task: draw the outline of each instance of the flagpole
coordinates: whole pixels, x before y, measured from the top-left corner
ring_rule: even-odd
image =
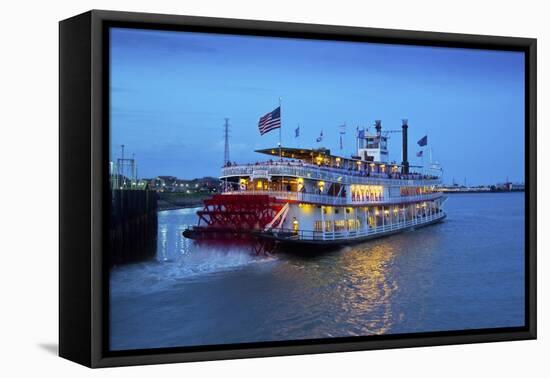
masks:
[[[425,174],[424,159],[424,149],[420,150],[422,151],[421,162],[422,166],[422,170],[423,174]]]
[[[359,126],[357,126],[356,129],[356,150],[355,152],[358,156],[359,144],[359,137],[358,132],[359,134]]]
[[[281,104],[281,97],[279,97],[279,106],[280,118],[279,137],[279,153],[280,159],[282,162],[282,146],[281,142],[282,128],[282,123]]]

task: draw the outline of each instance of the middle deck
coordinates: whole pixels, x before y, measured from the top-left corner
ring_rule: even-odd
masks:
[[[224,193],[229,194],[266,194],[281,200],[322,205],[339,206],[360,206],[372,204],[377,205],[405,203],[433,200],[442,197],[441,193],[435,191],[435,185],[440,184],[440,178],[433,176],[428,176],[415,173],[404,175],[397,173],[367,172],[363,171],[314,165],[302,162],[280,161],[274,161],[251,164],[226,166],[222,170],[221,180],[227,183]]]

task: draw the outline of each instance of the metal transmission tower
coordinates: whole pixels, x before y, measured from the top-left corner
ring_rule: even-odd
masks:
[[[227,165],[230,161],[229,150],[229,118],[225,118],[224,131],[224,138],[225,142],[224,151],[224,159],[223,166]]]
[[[112,163],[111,181],[112,189],[137,189],[137,166],[134,153],[131,158],[125,158],[125,145],[120,145],[121,149],[121,157],[116,159],[116,162]]]

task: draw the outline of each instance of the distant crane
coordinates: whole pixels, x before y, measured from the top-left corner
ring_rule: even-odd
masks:
[[[386,137],[388,137],[388,134],[395,133],[402,133],[402,129],[386,130],[382,131],[381,120],[375,120],[375,124],[374,126],[377,133],[377,134],[382,135]],[[408,120],[406,119],[402,119],[403,125],[407,125],[408,124]]]

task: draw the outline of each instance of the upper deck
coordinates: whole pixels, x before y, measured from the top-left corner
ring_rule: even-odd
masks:
[[[396,169],[397,165],[368,163],[356,164],[355,169],[321,164],[313,164],[301,161],[268,161],[248,164],[228,165],[222,168],[221,179],[233,177],[268,178],[275,176],[280,176],[300,178],[345,184],[358,184],[392,186],[428,186],[441,184],[441,177],[414,173],[402,174]],[[381,171],[386,167],[388,167],[387,171]]]
[[[390,163],[383,161],[375,161],[372,156],[357,156],[347,157],[331,154],[330,150],[325,148],[315,149],[308,149],[282,147],[258,150],[255,151],[275,158],[268,161],[239,165],[230,163],[223,167],[221,179],[238,176],[261,177],[267,178],[279,176],[292,177],[345,184],[371,184],[389,186],[426,186],[439,184],[442,180],[438,176],[409,172],[407,167],[407,173],[403,173],[403,166],[396,163]]]

